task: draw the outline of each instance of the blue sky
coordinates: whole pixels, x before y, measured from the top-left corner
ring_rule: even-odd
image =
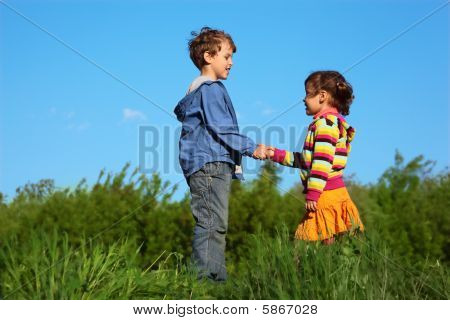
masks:
[[[53,178],[58,187],[75,186],[83,177],[92,184],[102,168],[116,173],[129,161],[134,168],[139,164],[139,127],[145,125],[158,132],[158,161],[148,158],[146,169],[159,171],[164,179],[175,183],[181,179],[176,151],[178,122],[172,117],[172,110],[198,72],[188,58],[187,43],[191,32],[205,25],[226,30],[232,35],[238,49],[234,57],[234,66],[225,84],[233,101],[241,128],[261,142],[289,149],[295,148],[303,129],[310,122],[301,103],[282,114],[303,97],[303,81],[310,72],[320,69],[334,69],[343,72],[353,86],[356,97],[348,121],[358,130],[346,174],[353,174],[362,183],[375,182],[384,170],[392,164],[396,148],[409,160],[420,154],[437,161],[436,170],[443,170],[449,164],[449,44],[448,5],[375,53],[376,49],[440,6],[446,1],[284,1],[259,2],[227,1],[25,1],[1,0],[0,8],[0,192],[13,198],[16,187],[45,178]],[[281,187],[286,190],[300,179],[295,171],[283,169]],[[75,53],[7,7],[4,2],[85,56]],[[252,159],[246,159],[247,179],[253,179],[259,163]],[[270,136],[258,136],[256,129],[270,121],[264,132],[276,132]],[[186,192],[188,186],[182,181],[176,194],[177,199]],[[107,75],[100,67],[117,78]],[[166,112],[156,107],[149,100],[155,103]]]

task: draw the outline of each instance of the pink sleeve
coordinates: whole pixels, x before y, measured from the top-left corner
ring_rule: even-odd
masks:
[[[285,158],[286,152],[285,150],[275,148],[274,153],[274,155],[272,159],[275,162],[281,163],[283,162]]]

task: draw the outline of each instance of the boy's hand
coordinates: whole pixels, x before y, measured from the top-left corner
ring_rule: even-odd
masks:
[[[313,212],[317,210],[317,202],[315,201],[310,200],[306,200],[305,207],[307,212]]]
[[[266,146],[263,144],[259,144],[256,150],[254,151],[253,156],[255,159],[264,160],[267,158],[266,153]]]

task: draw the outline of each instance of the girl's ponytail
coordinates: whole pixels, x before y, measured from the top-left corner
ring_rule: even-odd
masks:
[[[354,98],[352,86],[342,77],[343,82],[338,80],[336,83],[336,97],[332,97],[337,101],[339,106],[338,108],[340,113],[344,115],[348,115],[349,113],[350,106],[352,103]]]

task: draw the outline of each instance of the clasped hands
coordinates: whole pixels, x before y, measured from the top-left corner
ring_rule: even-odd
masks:
[[[272,159],[274,155],[275,147],[271,146],[267,146],[263,144],[259,144],[257,148],[254,152],[252,156],[253,156],[253,158],[261,160]]]

